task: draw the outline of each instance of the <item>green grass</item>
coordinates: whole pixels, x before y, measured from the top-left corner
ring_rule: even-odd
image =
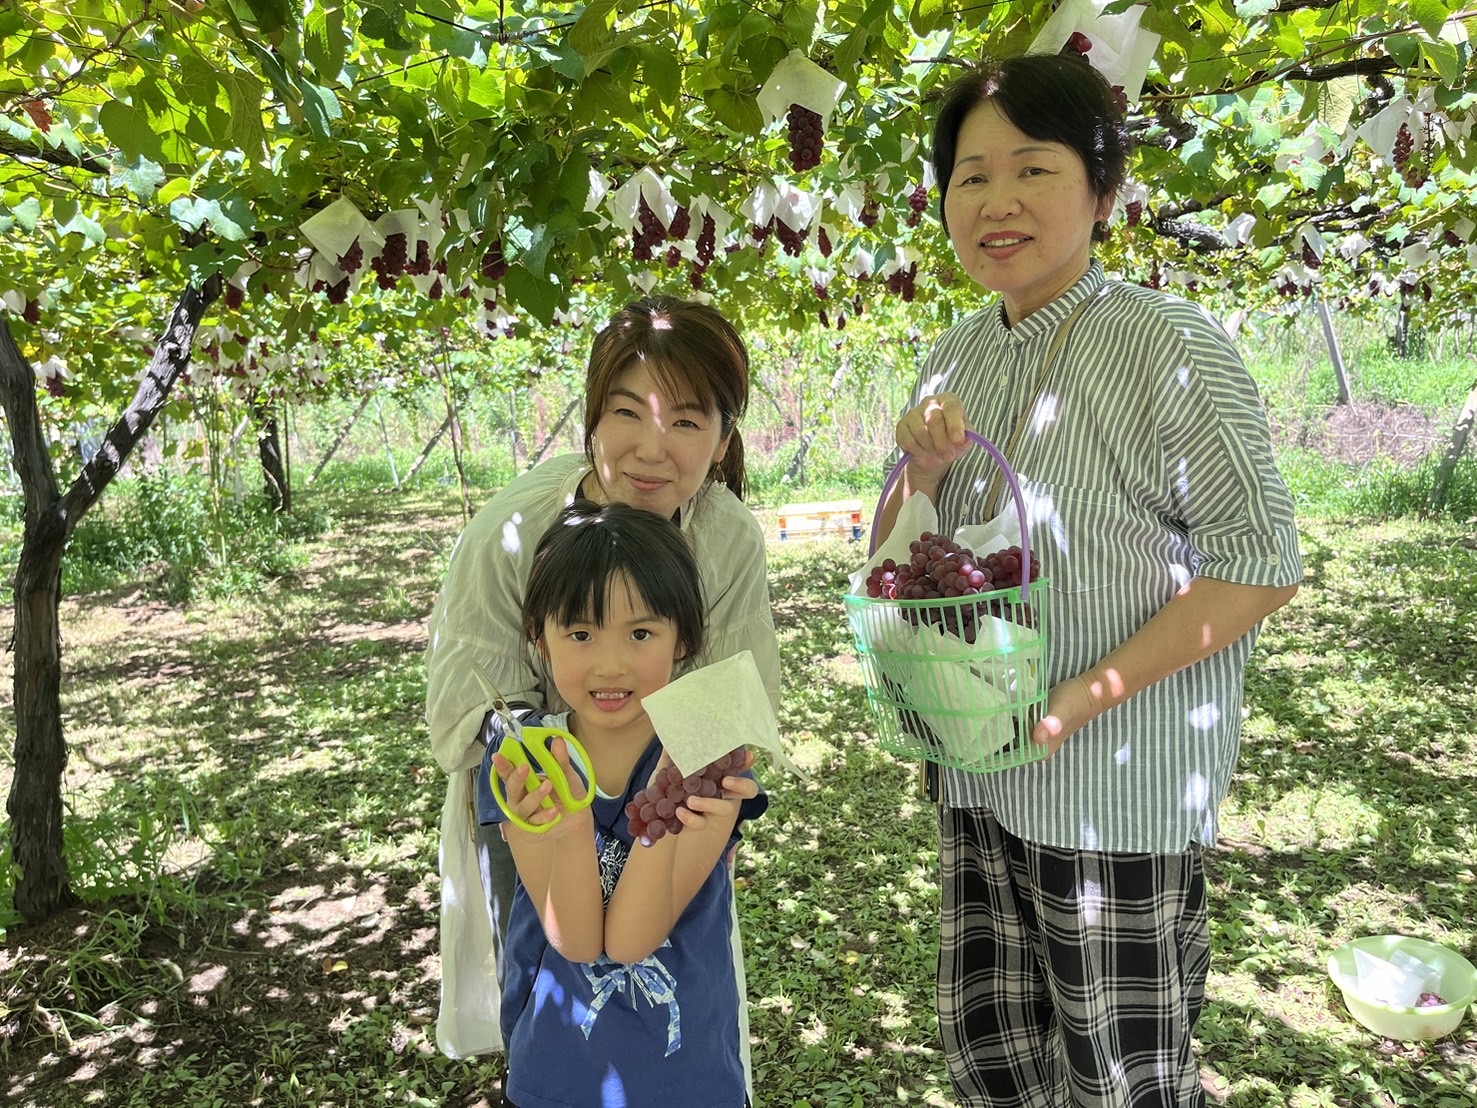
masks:
[[[380,491],[310,493],[305,508],[333,503],[331,530],[304,542],[294,586],[177,606],[140,596],[94,595],[65,601],[64,710],[72,757],[64,783],[68,858],[89,907],[41,928],[9,927],[0,956],[0,1051],[4,1100],[19,1106],[478,1104],[501,1079],[498,1061],[451,1062],[435,1052],[437,830],[444,778],[429,762],[422,724],[424,623],[460,521],[456,490],[434,485],[391,498]],[[1308,584],[1267,626],[1250,669],[1244,747],[1218,850],[1209,854],[1214,956],[1208,1005],[1197,1031],[1205,1075],[1229,1105],[1458,1105],[1477,1078],[1477,1024],[1426,1047],[1382,1043],[1351,1023],[1323,970],[1330,949],[1351,936],[1387,930],[1423,935],[1477,957],[1477,741],[1470,659],[1477,605],[1477,545],[1463,524],[1410,520],[1305,523]],[[913,797],[911,768],[876,748],[836,594],[859,549],[843,541],[771,545],[771,584],[784,661],[783,730],[808,781],[766,775],[774,804],[749,833],[738,860],[756,1066],[767,1108],[950,1104],[931,1003],[938,901],[933,810]],[[8,826],[0,843],[0,873],[9,881]]]

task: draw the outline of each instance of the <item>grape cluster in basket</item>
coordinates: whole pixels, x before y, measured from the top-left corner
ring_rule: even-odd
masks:
[[[1015,545],[977,559],[973,551],[948,539],[926,531],[910,544],[910,560],[900,564],[890,557],[872,570],[865,585],[868,597],[901,600],[942,600],[992,593],[1019,585],[1022,551]],[[905,616],[911,622],[924,621],[943,625],[949,631],[974,643],[977,618],[986,613],[1031,624],[1032,614],[1028,604],[1013,605],[998,596],[972,604],[906,609]],[[1039,578],[1039,563],[1034,551],[1030,556],[1029,582]]]
[[[722,795],[724,777],[742,770],[747,754],[746,747],[740,746],[706,766],[697,773],[687,776],[674,764],[670,764],[626,805],[627,831],[633,838],[649,846],[668,834],[679,834],[685,826],[675,813],[679,807],[688,807],[686,802],[691,796],[715,797]]]

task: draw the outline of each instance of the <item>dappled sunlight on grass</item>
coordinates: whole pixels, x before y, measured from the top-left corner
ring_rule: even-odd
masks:
[[[184,610],[127,590],[65,602],[67,853],[77,887],[95,903],[40,933],[13,932],[0,955],[0,1034],[10,1053],[0,1096],[27,1108],[210,1102],[475,1104],[500,1086],[500,1061],[448,1061],[434,1051],[438,821],[446,780],[429,758],[423,722],[425,620],[460,519],[453,489],[393,497],[333,493],[338,530],[319,539],[297,583]],[[1462,1105],[1477,1077],[1477,1023],[1435,1045],[1382,1044],[1351,1022],[1325,972],[1328,953],[1348,937],[1391,930],[1421,935],[1477,956],[1477,704],[1470,663],[1477,598],[1477,546],[1460,526],[1320,524],[1306,531],[1310,584],[1265,627],[1249,675],[1244,746],[1218,849],[1207,853],[1214,951],[1207,1006],[1197,1030],[1206,1082],[1223,1102],[1239,1105]],[[746,831],[735,862],[761,1106],[951,1105],[933,1008],[939,894],[934,806],[916,795],[915,768],[877,747],[839,595],[862,551],[844,540],[770,546],[775,616],[782,643],[782,730],[805,780],[760,765],[772,807]]]

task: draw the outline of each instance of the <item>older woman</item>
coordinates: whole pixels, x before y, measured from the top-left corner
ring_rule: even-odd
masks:
[[[1034,550],[1050,583],[1049,703],[1032,737],[1051,757],[995,774],[938,771],[942,911],[937,1000],[950,1077],[962,1105],[1188,1105],[1204,1101],[1190,1037],[1200,1010],[1210,955],[1201,849],[1215,843],[1217,814],[1238,752],[1244,670],[1260,621],[1292,598],[1302,575],[1291,502],[1273,464],[1266,421],[1254,385],[1223,330],[1200,308],[1170,296],[1106,278],[1091,249],[1125,176],[1128,142],[1114,92],[1083,58],[1035,55],[986,64],[946,89],[935,125],[932,155],[946,228],[964,271],[999,297],[946,332],[929,354],[895,439],[913,457],[884,511],[882,531],[890,531],[903,496],[918,491],[935,502],[944,534],[995,515],[993,462],[964,438],[969,427],[1001,447],[1022,479]]]

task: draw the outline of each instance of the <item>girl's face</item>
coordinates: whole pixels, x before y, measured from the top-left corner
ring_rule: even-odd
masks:
[[[593,434],[594,468],[603,502],[620,502],[669,517],[699,491],[715,463],[723,460],[729,437],[723,434],[719,416],[688,398],[666,396],[648,366],[638,362],[615,377]]]
[[[1014,126],[991,101],[986,101],[967,114],[957,136],[956,157],[945,202],[945,215],[955,252],[972,279],[985,288],[1003,294],[1008,320],[1014,324],[1067,291],[1088,269],[1094,223],[1109,213],[1112,202],[1098,200],[1092,192],[1084,164],[1075,150],[1064,144],[1033,139]]]
[[[644,697],[669,683],[679,647],[677,629],[671,621],[653,616],[628,579],[621,575],[607,582],[605,619],[602,627],[587,619],[566,626],[547,620],[539,644],[549,664],[555,686],[578,718],[582,740],[597,734],[624,734],[629,730],[645,731],[644,738],[649,738],[650,724],[641,703]]]

